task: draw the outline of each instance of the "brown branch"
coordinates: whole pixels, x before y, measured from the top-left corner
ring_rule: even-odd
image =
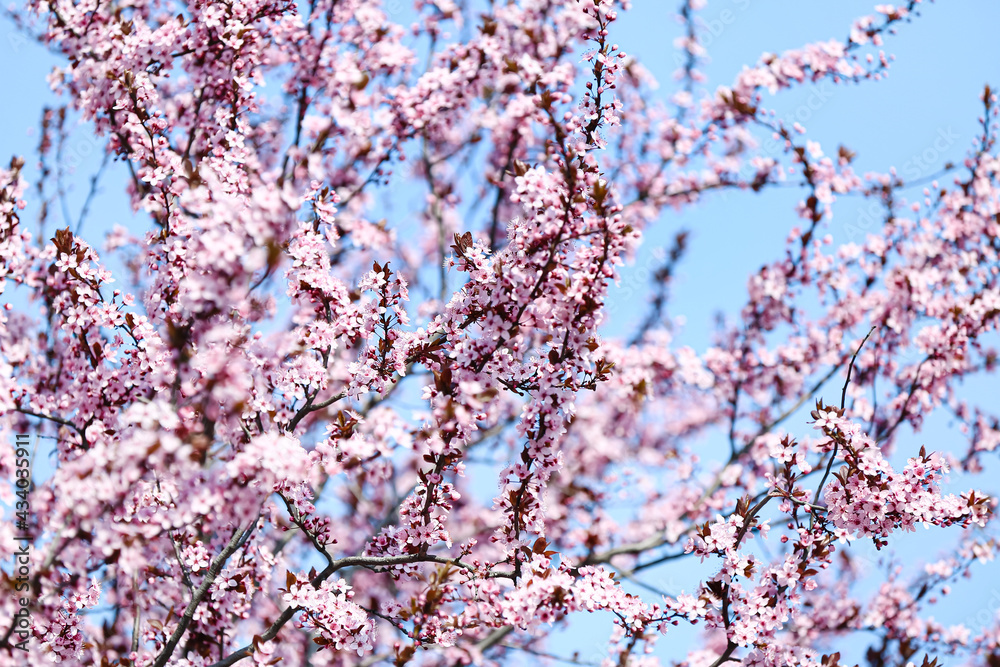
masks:
[[[862,348],[878,325],[873,325],[862,341],[852,357],[848,370],[846,379],[842,390],[841,411],[845,410],[846,400],[846,394],[855,361]],[[813,506],[818,504],[820,494],[831,471],[837,455],[839,444],[835,438],[833,448],[823,476],[816,490],[813,501]],[[814,520],[814,514],[810,514],[810,525]]]
[[[225,547],[213,560],[204,579],[187,606],[173,634],[168,640],[160,654],[154,662],[152,667],[164,667],[169,660],[179,641],[186,631],[195,613],[205,596],[231,555],[245,544],[252,532],[253,526],[257,523],[255,519],[246,530],[237,530]]]
[[[347,556],[331,563],[308,583],[315,587],[343,568],[350,567],[362,567],[373,570],[382,567],[420,562],[428,562],[452,565],[475,572],[475,567],[457,560],[426,554],[417,553],[392,556]],[[297,607],[290,607],[285,609],[266,631],[259,636],[259,643],[270,642],[301,608]],[[252,655],[254,650],[253,643],[241,648],[208,667],[229,667]],[[502,640],[513,628],[508,626],[506,632],[487,644],[492,635],[478,645],[482,651]],[[490,573],[495,577],[507,576],[507,573]]]

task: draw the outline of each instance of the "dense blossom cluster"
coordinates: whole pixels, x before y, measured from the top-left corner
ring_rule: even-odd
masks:
[[[333,650],[357,651],[358,656],[373,648],[375,636],[374,622],[364,610],[350,601],[355,593],[343,579],[333,582],[326,580],[317,588],[313,588],[307,578],[301,583],[293,576],[289,576],[290,588],[283,598],[286,603],[305,612],[300,625],[317,631],[315,643]]]
[[[836,667],[849,658],[830,651],[864,642],[872,665],[938,664],[930,656],[956,654],[982,666],[1000,662],[998,619],[944,626],[931,607],[997,551],[990,489],[949,491],[948,470],[971,475],[987,469],[1000,441],[996,408],[957,389],[964,380],[995,374],[1000,303],[1000,163],[995,144],[997,95],[985,89],[981,132],[967,158],[909,202],[897,173],[856,173],[850,149],[829,150],[764,106],[765,96],[808,84],[877,81],[892,60],[878,48],[921,4],[879,5],[833,39],[762,57],[723,86],[706,90],[698,0],[683,1],[678,86],[661,103],[652,76],[614,38],[623,0],[523,0],[499,3],[416,0],[409,25],[400,25],[401,3],[372,1],[30,0],[12,16],[62,59],[50,82],[68,107],[43,113],[36,190],[20,157],[0,171],[0,427],[5,437],[33,429],[53,443],[30,488],[32,638],[28,663],[141,667],[492,665],[556,657],[611,667],[663,665],[655,642],[681,624],[701,630],[695,645],[670,644],[679,664]],[[699,349],[676,343],[668,310],[672,277],[691,239],[679,231],[649,287],[640,325],[619,339],[605,335],[618,283],[668,209],[682,210],[723,189],[753,194],[780,185],[803,190],[784,250],[747,279],[745,306]],[[73,227],[56,223],[47,203],[64,188],[50,166],[66,136],[66,118],[80,117],[122,168],[135,219],[128,229],[83,213]],[[835,247],[823,228],[838,200],[851,194],[884,211],[881,227],[857,242]],[[865,582],[864,569],[918,524],[939,532],[944,552]],[[588,613],[615,625],[591,656],[562,654],[550,635]],[[927,416],[943,411],[958,422],[969,443],[965,445],[918,442]],[[0,621],[0,667],[26,664],[5,621]],[[15,579],[3,571],[0,618],[13,618]],[[0,557],[10,562],[15,542],[5,508]],[[14,480],[14,452],[0,447],[0,476]],[[806,405],[835,390],[841,407],[818,402],[810,420]]]
[[[879,447],[855,424],[844,419],[836,408],[817,412],[816,426],[836,445],[847,463],[825,489],[826,517],[847,536],[874,537],[876,545],[886,545],[885,538],[896,529],[914,530],[915,524],[949,525],[954,522],[985,524],[987,509],[986,498],[976,499],[974,491],[960,497],[953,494],[942,495],[937,486],[948,467],[942,456],[936,453],[927,454],[922,447],[919,456],[908,460],[902,472],[895,472],[884,457]]]

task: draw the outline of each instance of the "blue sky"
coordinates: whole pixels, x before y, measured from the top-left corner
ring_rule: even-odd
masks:
[[[807,136],[822,143],[829,154],[841,143],[857,152],[856,169],[884,171],[894,166],[902,173],[930,174],[946,161],[960,161],[974,139],[981,110],[979,96],[986,82],[1000,88],[1000,42],[994,35],[1000,20],[1000,3],[990,0],[927,4],[913,23],[901,25],[883,48],[897,57],[886,80],[845,86],[805,86],[764,100],[782,116],[808,107]],[[679,214],[669,210],[651,231],[637,261],[623,272],[623,284],[642,279],[642,272],[655,267],[654,250],[667,247],[679,228],[691,230],[689,249],[677,277],[669,312],[686,316],[678,339],[702,351],[707,344],[715,311],[735,312],[744,301],[747,275],[781,254],[788,229],[799,223],[792,208],[802,193],[786,189],[754,194],[715,195]],[[817,40],[844,38],[854,17],[871,13],[873,3],[853,0],[717,0],[702,10],[702,35],[712,60],[704,67],[711,89],[731,82],[743,64],[753,64],[763,51],[779,52]],[[33,177],[41,108],[56,103],[45,78],[58,61],[40,46],[23,39],[7,19],[0,20],[0,81],[6,94],[0,97],[0,162],[14,154],[26,156]],[[611,36],[627,53],[637,56],[660,81],[664,99],[673,91],[671,75],[678,62],[671,42],[679,33],[674,2],[635,0],[632,11],[622,12]],[[996,566],[978,566],[979,579],[961,586],[937,615],[943,620],[960,621],[988,608],[1000,585]],[[123,194],[125,170],[117,163],[109,168],[90,216],[92,230],[106,230],[116,223],[128,225],[132,215]],[[84,131],[75,133],[68,142],[63,164],[76,170],[68,200],[73,220],[87,189],[87,180],[100,161],[96,144]],[[585,660],[598,654],[610,629],[608,619],[594,617],[558,639],[551,650],[567,655],[578,649]],[[852,228],[865,227],[858,201],[839,201],[827,229],[838,243],[851,240]],[[958,434],[943,418],[934,418],[920,436],[902,441],[935,449],[962,449]],[[694,566],[652,574],[649,581],[673,591],[694,588],[684,577],[702,569]],[[933,555],[936,537],[917,534],[903,541],[914,561]],[[607,332],[625,332],[642,317],[642,308],[617,310]],[[681,631],[660,641],[659,654],[676,657],[693,633]],[[996,393],[996,381],[971,384],[967,391]],[[51,219],[63,226],[57,207]]]

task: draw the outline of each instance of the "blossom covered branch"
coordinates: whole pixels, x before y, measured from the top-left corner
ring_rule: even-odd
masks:
[[[68,107],[43,115],[39,184],[32,196],[24,159],[13,158],[0,176],[0,423],[6,434],[33,429],[51,438],[51,469],[32,489],[31,664],[210,667],[238,665],[491,665],[556,655],[576,664],[654,666],[656,641],[682,623],[702,629],[696,644],[677,652],[678,664],[836,667],[839,647],[865,638],[871,665],[934,663],[936,655],[964,653],[979,665],[1000,660],[1000,627],[945,627],[928,612],[940,594],[997,550],[991,489],[955,490],[946,473],[980,474],[1000,443],[997,415],[960,388],[967,378],[994,376],[1000,303],[1000,164],[995,145],[997,97],[987,86],[977,142],[949,182],[911,183],[894,173],[856,173],[850,149],[825,147],[766,108],[765,98],[814,82],[875,84],[891,63],[880,47],[922,4],[884,5],[840,30],[846,36],[763,57],[723,86],[706,89],[697,0],[680,3],[682,59],[675,92],[660,101],[651,74],[615,40],[622,0],[417,1],[407,28],[389,2],[342,0],[215,2],[29,0],[13,15],[62,61],[50,80]],[[674,340],[671,278],[698,235],[671,227],[671,216],[725,190],[746,198],[780,186],[802,191],[785,245],[747,279],[745,303],[699,350]],[[95,176],[78,224],[63,226],[48,217],[49,165],[68,113],[121,164],[133,217],[128,228],[97,220]],[[919,525],[938,531],[947,554],[910,579],[895,571],[867,591],[858,578],[860,544],[890,550]],[[674,237],[632,331],[610,337],[626,266],[662,226]],[[861,242],[835,246],[825,228],[837,202],[849,196],[876,201],[886,218]],[[596,660],[560,655],[549,636],[584,614],[598,614],[615,627]],[[928,417],[945,411],[965,426],[969,443],[917,442]],[[683,562],[689,575],[701,559],[700,576],[666,586],[649,579]],[[0,667],[23,660],[0,620]],[[0,469],[12,480],[15,456],[0,448]],[[13,593],[0,601],[9,620],[17,603]]]

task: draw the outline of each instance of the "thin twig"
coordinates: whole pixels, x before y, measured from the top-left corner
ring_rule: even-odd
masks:
[[[864,338],[854,354],[850,362],[845,383],[842,390],[841,407],[842,412],[846,404],[846,393],[851,377],[854,364],[857,357],[865,343],[878,326],[874,324],[868,333]],[[837,456],[839,443],[834,439],[834,446],[827,464],[824,474],[816,490],[812,504],[817,505],[823,488],[832,468]],[[814,519],[812,513],[810,519],[810,524]]]

